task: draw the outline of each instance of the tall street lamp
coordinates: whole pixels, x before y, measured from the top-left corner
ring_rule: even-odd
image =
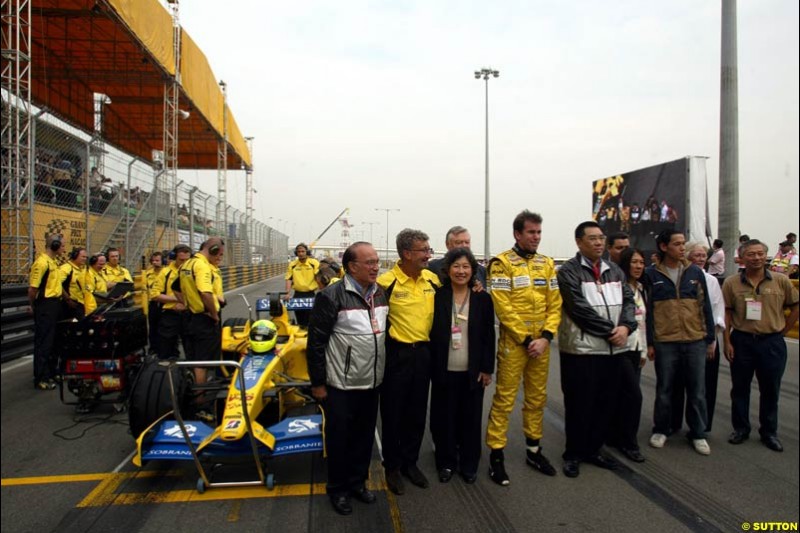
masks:
[[[483,79],[485,82],[485,228],[484,261],[488,261],[491,257],[490,252],[490,233],[489,182],[489,137],[488,122],[489,118],[488,103],[488,80],[492,77],[496,78],[499,77],[499,71],[488,68],[483,68],[479,71],[475,71],[474,75],[476,79]]]
[[[389,215],[390,211],[395,211],[399,212],[401,209],[381,208],[374,208],[374,210],[379,211],[386,211],[386,258],[385,260],[388,268],[389,252]]]
[[[373,226],[377,224],[379,224],[379,222],[362,222],[361,225],[369,225],[370,227],[370,241],[368,242],[372,243],[373,241]]]

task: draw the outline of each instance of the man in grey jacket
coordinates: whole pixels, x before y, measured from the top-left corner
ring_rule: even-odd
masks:
[[[343,515],[352,514],[350,495],[365,503],[373,503],[377,497],[366,488],[378,409],[378,386],[382,383],[385,361],[385,336],[388,305],[384,291],[375,283],[379,269],[378,254],[368,242],[356,242],[345,251],[342,260],[346,274],[342,281],[330,285],[317,294],[310,318],[307,357],[313,395],[322,405],[325,416],[324,432],[327,455],[328,478],[327,491],[336,512]]]
[[[623,354],[632,350],[636,339],[628,337],[637,327],[633,294],[622,271],[617,265],[603,260],[605,237],[599,225],[592,220],[576,226],[575,238],[579,251],[575,257],[567,261],[557,273],[562,300],[562,318],[559,330],[559,344],[562,390],[564,394],[566,446],[563,469],[565,476],[578,477],[580,462],[588,462],[605,469],[617,469],[617,462],[599,452],[606,438],[612,406],[610,402],[619,383]]]

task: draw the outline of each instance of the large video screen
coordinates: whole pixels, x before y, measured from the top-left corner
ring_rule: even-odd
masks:
[[[593,219],[599,223],[606,235],[621,231],[630,235],[631,246],[644,251],[649,264],[650,254],[656,250],[655,238],[660,231],[669,228],[675,228],[685,231],[686,222],[687,188],[688,171],[687,158],[677,160],[593,181]]]

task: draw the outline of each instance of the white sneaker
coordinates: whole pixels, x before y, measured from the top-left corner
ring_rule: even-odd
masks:
[[[653,433],[649,441],[649,445],[654,448],[663,448],[667,440],[667,435],[659,433]]]
[[[707,456],[710,455],[711,451],[710,447],[705,439],[693,439],[692,442],[694,448],[697,453]]]

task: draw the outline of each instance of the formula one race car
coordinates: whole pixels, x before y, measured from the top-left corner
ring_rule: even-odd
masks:
[[[133,461],[138,467],[148,460],[193,460],[199,473],[196,489],[202,493],[205,489],[220,486],[266,485],[270,490],[274,485],[274,476],[266,471],[266,459],[282,455],[323,451],[322,418],[311,398],[306,358],[306,331],[289,323],[287,308],[311,309],[313,299],[291,300],[284,307],[278,296],[257,300],[256,315],[268,311],[272,320],[234,319],[223,326],[223,358],[218,361],[161,361],[148,364],[143,370],[131,395],[129,410],[131,431],[136,438],[137,452]],[[257,480],[233,483],[212,483],[206,466],[248,457],[253,459],[258,475]],[[200,385],[193,384],[190,369],[196,367],[215,367],[233,370],[231,377]],[[197,417],[197,397],[211,395],[215,408],[212,422]],[[289,415],[310,409],[314,413]],[[230,360],[235,353],[240,357],[238,361]]]

